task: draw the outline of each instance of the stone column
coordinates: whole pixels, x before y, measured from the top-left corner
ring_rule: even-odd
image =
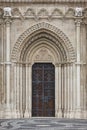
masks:
[[[68,101],[67,99],[68,104],[67,109],[67,116],[69,119],[70,115],[70,73],[69,69],[70,71],[70,66],[68,62],[67,67],[67,93]]]
[[[72,70],[72,64],[70,64],[70,118],[74,117],[73,116],[73,111],[72,113],[73,109],[73,105],[72,107],[73,103],[73,90],[72,81],[73,83],[72,78],[73,75]]]
[[[23,76],[22,78],[23,72],[22,73],[23,69],[22,66],[24,65],[20,64],[20,92],[19,96],[20,102],[19,100],[20,104],[20,117],[23,118],[23,108],[22,104],[23,100],[22,101],[23,95],[23,91],[22,93],[23,89]]]
[[[59,88],[58,81],[59,83],[58,79],[58,75],[59,77],[58,72],[58,64],[56,64],[55,69],[55,117],[58,117],[58,106],[59,104],[58,100],[59,96],[58,98],[59,94],[59,89],[58,86]]]
[[[20,90],[19,85],[19,77],[20,79],[19,75],[20,77],[19,70],[19,63],[17,63],[17,65],[16,70],[17,68],[16,76],[17,80],[16,87],[16,107],[17,111],[16,109],[18,119],[20,117],[19,106],[19,98],[20,92],[19,88]]]
[[[16,89],[17,85],[17,79],[16,77],[17,73],[16,75],[17,71],[17,66],[15,62],[14,64],[14,78],[13,82],[14,80],[13,85],[13,93],[14,91],[13,96],[13,111],[14,113],[13,114],[15,118],[17,117],[16,108],[16,97],[17,99],[16,93],[17,95],[16,91],[17,93],[17,87]]]
[[[80,49],[81,45],[80,47],[81,41],[80,37],[81,39],[81,29],[80,31],[81,27],[81,22],[82,22],[81,18],[77,17],[75,21],[76,25],[76,38],[77,52],[77,59],[76,68],[77,82],[77,86],[76,84],[77,90],[77,96],[76,100],[77,98],[76,109],[76,114],[77,112],[76,117],[79,118],[80,116],[80,106],[81,108],[80,104],[81,106],[80,101],[80,79],[81,81],[80,76],[81,78],[80,73],[80,52],[81,54]]]
[[[73,80],[73,116],[75,119],[75,115],[77,100],[76,102],[77,97],[75,96],[77,96],[76,85],[76,81],[77,75],[75,74],[77,74],[76,70],[76,66],[77,65],[73,64],[73,78],[72,76]]]
[[[61,118],[62,118],[62,81],[61,78],[62,80],[62,75],[61,64],[59,64],[58,67],[58,117]]]
[[[64,118],[68,117],[67,116],[67,64],[64,64]]]
[[[26,66],[26,108],[24,117],[29,118],[29,79],[30,81],[29,76],[29,67],[27,63]]]
[[[29,64],[29,117],[33,116],[32,115],[32,66],[33,65]]]
[[[10,16],[11,12],[11,9],[10,12],[7,8],[7,11],[5,7],[4,9],[4,13],[5,23],[6,27],[5,25],[6,31],[6,63],[5,61],[6,67],[6,96],[7,110],[8,111],[7,114],[9,117],[10,115],[9,116],[10,112],[9,114],[10,109],[10,69],[11,65],[10,60],[10,42],[11,38],[10,40],[11,36],[11,31],[10,33],[11,29],[11,14]],[[8,16],[7,14],[8,12]]]

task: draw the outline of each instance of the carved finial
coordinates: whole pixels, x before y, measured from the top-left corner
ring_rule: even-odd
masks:
[[[77,7],[75,10],[75,16],[78,17],[82,17],[83,15],[83,9],[81,7]]]
[[[4,10],[4,17],[7,17],[12,16],[11,13],[11,8],[9,7],[5,7]]]

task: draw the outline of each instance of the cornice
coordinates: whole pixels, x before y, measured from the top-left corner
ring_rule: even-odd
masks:
[[[85,3],[83,2],[87,3],[87,0],[0,0],[0,3],[6,3],[4,2],[9,3],[13,3],[11,2],[16,3],[21,3],[19,2],[24,3],[64,3],[62,2],[67,3]]]

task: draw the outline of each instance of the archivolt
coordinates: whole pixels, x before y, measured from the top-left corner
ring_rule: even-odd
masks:
[[[32,44],[39,39],[42,40],[40,39],[44,38],[46,39],[44,40],[49,39],[51,43],[52,40],[52,44],[53,43],[55,47],[58,47],[58,50],[61,51],[61,52],[63,56],[67,63],[68,62],[74,62],[76,59],[76,57],[74,49],[71,43],[66,35],[59,29],[47,23],[41,22],[43,23],[39,23],[35,25],[28,29],[21,35],[20,36],[17,41],[15,45],[14,46],[11,56],[11,60],[14,61],[19,61],[20,59],[21,54],[23,58],[23,54],[26,53],[26,48],[28,51],[27,47],[28,49],[30,44],[31,46],[31,42]]]

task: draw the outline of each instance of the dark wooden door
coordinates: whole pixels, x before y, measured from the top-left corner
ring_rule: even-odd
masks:
[[[49,63],[35,63],[32,67],[32,116],[35,117],[54,117],[55,115],[55,68],[53,64]]]

